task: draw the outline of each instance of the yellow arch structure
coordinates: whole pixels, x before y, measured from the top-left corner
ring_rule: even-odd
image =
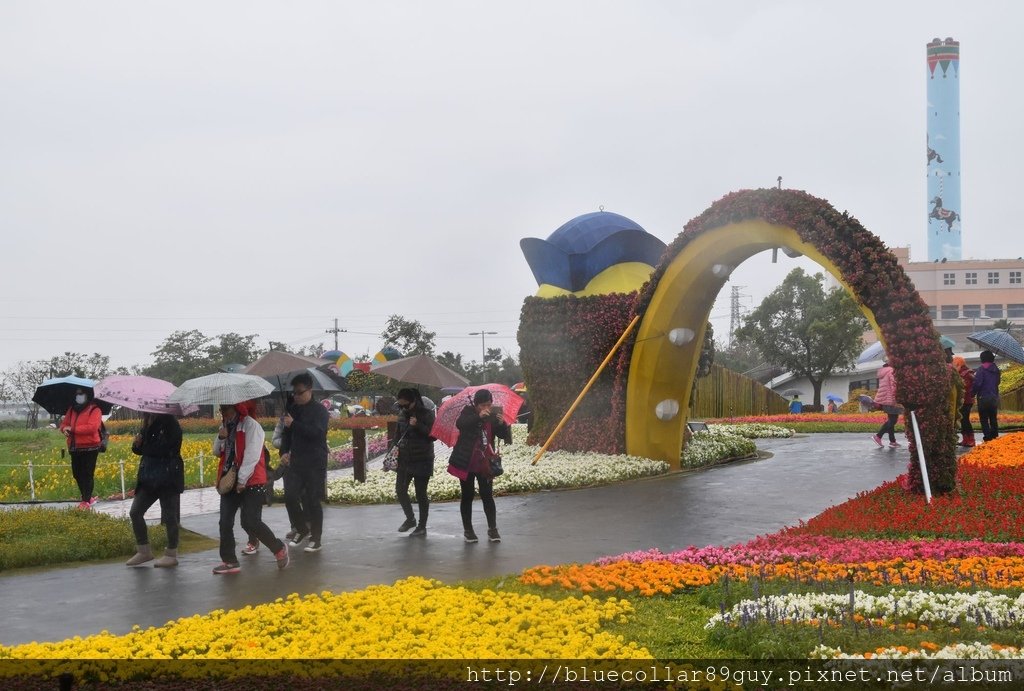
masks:
[[[679,469],[685,424],[689,416],[688,403],[708,319],[715,299],[734,268],[753,255],[769,249],[783,248],[797,252],[814,260],[839,281],[858,303],[875,332],[882,336],[874,315],[850,288],[839,269],[812,245],[803,241],[794,229],[760,220],[749,220],[708,230],[693,239],[667,266],[640,323],[632,353],[626,392],[625,442],[628,454],[667,461],[675,469]]]

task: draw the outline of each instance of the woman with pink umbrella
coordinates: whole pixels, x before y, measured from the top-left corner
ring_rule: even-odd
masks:
[[[175,416],[194,412],[197,407],[168,403],[167,399],[176,388],[172,383],[146,376],[110,376],[98,382],[95,389],[97,399],[129,408],[143,413],[142,428],[133,438],[132,451],[140,457],[134,498],[129,513],[136,542],[136,554],[125,563],[130,567],[138,567],[153,562],[155,567],[173,567],[178,565],[177,552],[179,537],[180,496],[184,489],[184,469],[181,454],[182,430]],[[155,560],[149,541],[145,513],[159,501],[162,521],[167,531],[167,547],[163,556]]]
[[[461,487],[461,500],[460,509],[464,530],[464,538],[467,543],[477,543],[478,538],[472,525],[472,505],[476,488],[478,487],[488,527],[488,539],[492,542],[500,542],[500,537],[496,524],[496,508],[493,496],[493,478],[490,465],[490,457],[494,455],[494,437],[502,438],[509,444],[512,439],[510,427],[503,418],[504,411],[494,406],[492,392],[484,387],[474,391],[471,404],[463,406],[455,423],[458,434],[450,459],[449,472],[459,478]],[[435,437],[447,442],[437,431],[432,431]],[[456,404],[454,399],[444,405]]]

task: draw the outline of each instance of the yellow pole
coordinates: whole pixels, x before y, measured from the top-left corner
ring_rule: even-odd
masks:
[[[592,387],[614,355],[639,321],[641,315],[636,315],[619,338],[575,400],[532,461],[535,466],[572,415],[584,397]]]

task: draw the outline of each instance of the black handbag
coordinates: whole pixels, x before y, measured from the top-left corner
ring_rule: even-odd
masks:
[[[489,473],[492,478],[500,476],[504,473],[502,462],[502,458],[499,452],[488,442],[485,431],[481,429],[481,441],[483,450],[489,466]]]

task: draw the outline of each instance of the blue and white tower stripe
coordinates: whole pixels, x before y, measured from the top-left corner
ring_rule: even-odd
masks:
[[[928,260],[961,260],[962,248],[959,86],[959,42],[949,38],[942,40],[936,38],[927,44],[927,98],[928,104],[927,126]]]

